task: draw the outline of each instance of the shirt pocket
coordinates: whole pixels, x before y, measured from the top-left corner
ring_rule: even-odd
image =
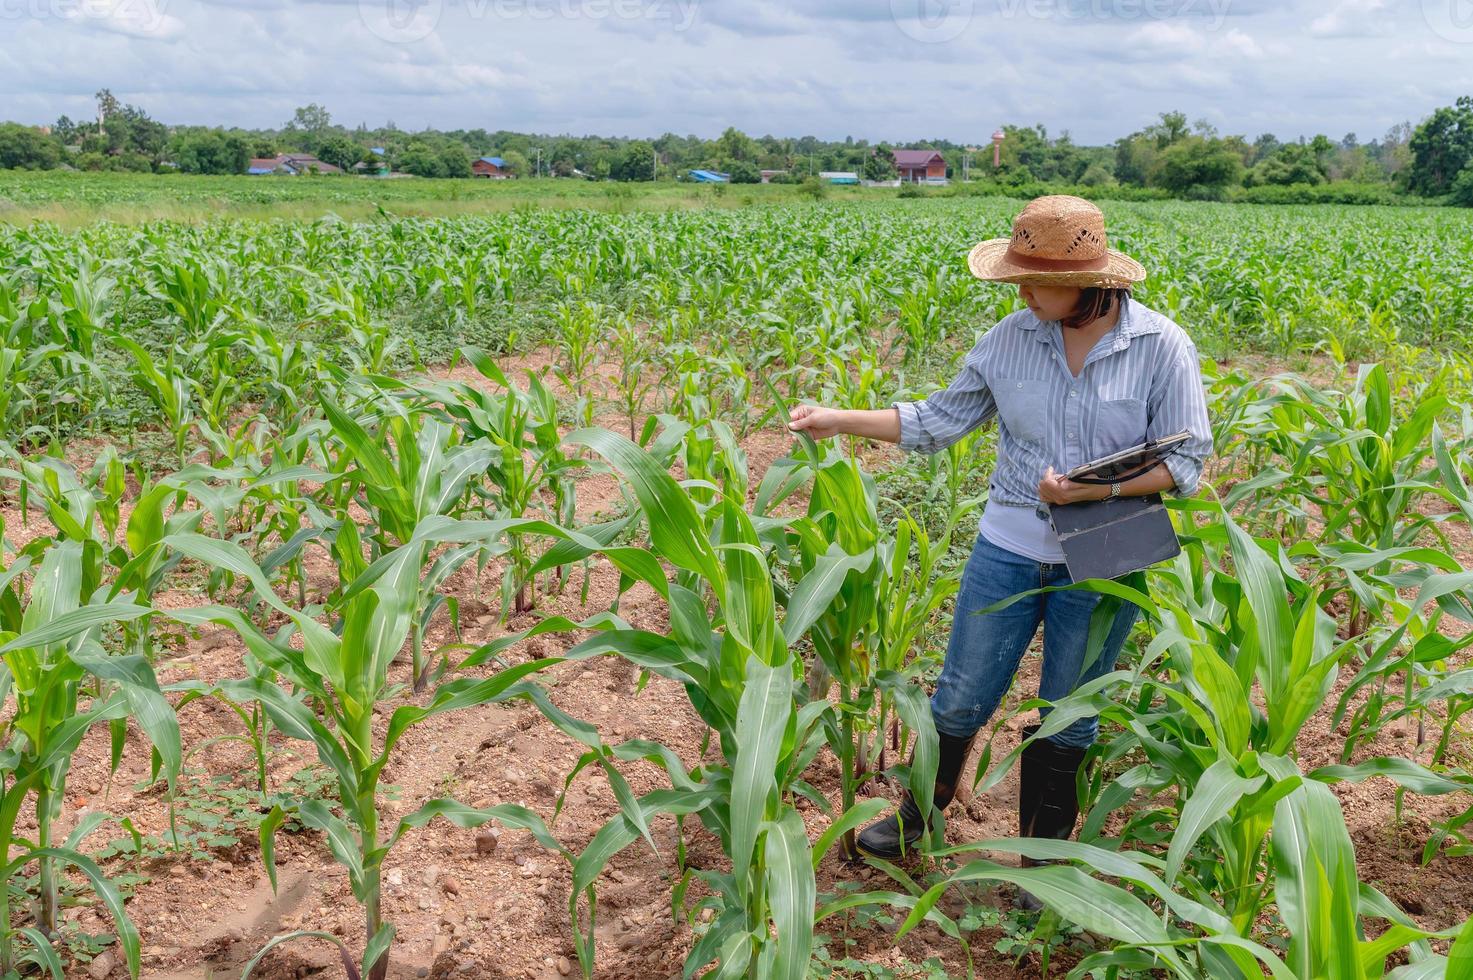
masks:
[[[1046,440],[1048,428],[1048,382],[1025,379],[1000,379],[992,389],[1002,423],[1011,437],[1020,441],[1041,444]]]
[[[1146,404],[1143,400],[1134,398],[1120,398],[1101,401],[1098,405],[1094,444],[1095,456],[1104,456],[1130,448],[1145,442],[1147,426]]]

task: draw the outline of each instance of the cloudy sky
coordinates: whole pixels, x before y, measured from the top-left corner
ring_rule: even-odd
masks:
[[[1379,137],[1394,123],[1417,119],[1473,90],[1473,0],[249,0],[0,0],[0,118],[35,123],[90,116],[94,92],[104,86],[165,122],[276,126],[304,102],[323,102],[343,124],[394,122],[407,130],[427,126],[652,136],[667,131],[712,136],[731,124],[753,134],[984,141],[999,123],[1041,124],[1086,143],[1106,143],[1175,108],[1210,121],[1224,133]]]

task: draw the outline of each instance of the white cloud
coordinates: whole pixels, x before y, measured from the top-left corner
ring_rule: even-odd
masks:
[[[1339,0],[1338,4],[1328,12],[1312,20],[1308,32],[1313,36],[1327,38],[1380,36],[1390,33],[1392,28],[1390,3],[1386,0]]]
[[[1126,40],[1127,44],[1137,48],[1145,56],[1185,56],[1199,53],[1206,45],[1205,35],[1186,22],[1154,21],[1133,30]]]
[[[1227,31],[1223,38],[1222,43],[1225,48],[1243,58],[1254,60],[1265,58],[1265,52],[1253,37],[1240,29],[1234,28]]]
[[[930,137],[980,142],[1000,123],[1043,124],[1054,134],[1066,129],[1081,143],[1104,144],[1173,109],[1213,120],[1223,133],[1376,134],[1405,119],[1418,119],[1473,87],[1473,51],[1440,40],[1419,16],[1391,16],[1420,0],[1234,0],[1219,22],[1208,0],[1177,0],[1178,16],[1125,16],[1124,11],[1162,9],[1156,0],[1057,0],[1062,14],[1003,15],[1002,0],[974,0],[968,28],[946,44],[919,41],[892,18],[888,0],[445,0],[435,30],[418,43],[394,44],[377,37],[360,15],[359,0],[120,0],[89,19],[14,14],[33,5],[103,3],[99,0],[0,0],[0,116],[36,123],[89,115],[93,93],[104,86],[167,122],[276,126],[306,102],[324,103],[344,124],[395,122],[408,130],[432,126],[651,136],[667,131],[714,136],[731,124],[753,133],[910,141]]]

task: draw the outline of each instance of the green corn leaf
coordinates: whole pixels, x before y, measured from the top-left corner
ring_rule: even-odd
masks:
[[[767,818],[767,807],[777,791],[776,773],[780,751],[792,714],[792,667],[787,663],[769,667],[754,655],[746,662],[746,683],[743,689],[736,719],[735,738],[737,749],[733,770],[731,797],[733,874],[739,880],[745,879],[754,859],[759,828]]]
[[[809,856],[809,844],[802,819],[796,811],[787,808],[778,820],[766,824],[764,858],[767,877],[767,896],[776,933],[776,955],[771,976],[780,980],[802,980],[807,974],[813,944],[813,915],[816,899],[816,885],[813,866]]]
[[[365,975],[369,974],[381,957],[387,955],[395,934],[395,928],[392,923],[384,922],[366,945],[362,962],[362,968]]]
[[[347,873],[354,894],[360,902],[366,902],[368,898],[364,867],[357,836],[346,821],[332,813],[322,800],[308,798],[300,801],[297,805],[298,816],[303,824],[324,834],[334,857]]]
[[[8,882],[28,863],[43,858],[52,858],[74,867],[86,877],[93,891],[106,907],[113,917],[119,944],[123,951],[130,975],[137,978],[140,968],[140,940],[138,932],[126,914],[122,897],[117,888],[92,859],[76,851],[58,847],[34,848],[24,853],[0,870],[0,875]]]
[[[275,805],[262,821],[258,829],[259,844],[263,862],[274,894],[276,893],[278,885],[274,846],[276,833],[286,819],[286,814],[281,806]]]
[[[720,595],[725,593],[724,579],[714,551],[703,531],[703,525],[689,496],[651,456],[628,439],[606,430],[584,429],[570,434],[565,441],[572,444],[585,446],[600,454],[630,484],[646,516],[646,524],[656,551],[675,566],[700,574]]]
[[[858,555],[849,555],[835,542],[828,552],[818,558],[812,570],[803,575],[792,592],[783,623],[783,633],[790,645],[796,643],[829,608],[850,572],[862,572],[868,570],[875,562],[875,552],[871,548]]]
[[[282,944],[304,938],[321,939],[331,943],[337,948],[346,977],[350,980],[361,980],[361,974],[351,954],[337,936],[327,932],[311,930],[298,930],[274,937],[260,948],[246,964],[241,975],[241,980],[250,980],[251,974],[270,951]]]
[[[871,798],[859,802],[841,815],[822,832],[812,848],[812,861],[814,869],[817,869],[823,857],[838,839],[846,832],[857,828],[875,819],[891,805],[888,801],[880,798]]]
[[[1119,942],[1155,947],[1158,956],[1175,969],[1181,963],[1170,948],[1172,940],[1163,924],[1147,906],[1125,890],[1090,877],[1071,866],[1048,866],[1025,869],[1002,867],[984,859],[967,864],[953,876],[953,881],[996,880],[1010,882],[1026,889],[1067,921]]]
[[[1219,760],[1207,769],[1191,788],[1190,795],[1182,809],[1168,852],[1165,878],[1168,885],[1174,884],[1182,864],[1200,837],[1216,823],[1230,816],[1239,802],[1259,789],[1268,777],[1260,775],[1250,779],[1239,775],[1235,765],[1227,760]]]
[[[1295,623],[1289,608],[1283,576],[1275,563],[1257,542],[1239,527],[1230,517],[1223,516],[1231,543],[1234,563],[1244,590],[1246,602],[1251,611],[1264,671],[1260,678],[1267,703],[1272,706],[1281,703],[1291,682],[1289,673],[1290,657],[1294,642]]]
[[[151,608],[124,601],[83,606],[56,616],[42,625],[38,625],[0,647],[0,655],[20,650],[39,649],[68,640],[108,623],[131,621],[153,613]]]
[[[38,965],[50,973],[54,980],[64,980],[64,975],[62,963],[50,941],[40,930],[32,927],[25,927],[17,930],[18,934],[25,937],[31,944]]]

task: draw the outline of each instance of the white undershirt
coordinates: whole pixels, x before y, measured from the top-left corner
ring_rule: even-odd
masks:
[[[1051,523],[1038,517],[1035,508],[1012,506],[989,502],[985,508],[979,530],[993,545],[1042,563],[1064,564],[1065,558]]]

